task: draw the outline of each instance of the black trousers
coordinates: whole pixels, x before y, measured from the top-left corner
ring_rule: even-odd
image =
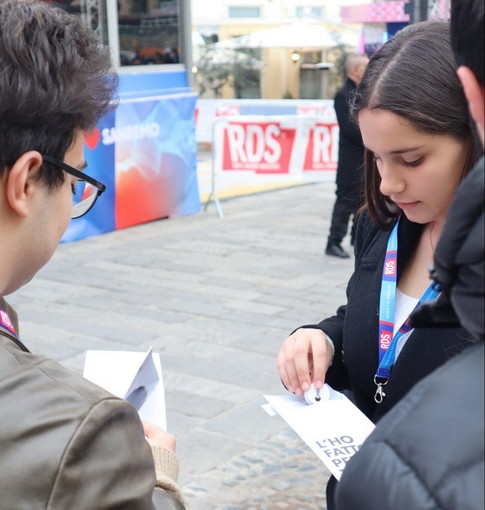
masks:
[[[328,481],[326,489],[326,502],[327,510],[335,510],[335,492],[338,481],[337,480],[332,474]]]
[[[334,204],[332,215],[329,236],[327,245],[340,245],[347,233],[349,220],[353,214],[353,219],[351,231],[351,244],[353,244],[355,237],[355,214],[361,206],[363,202],[362,190],[360,186],[347,186],[337,185],[336,194],[336,200]]]

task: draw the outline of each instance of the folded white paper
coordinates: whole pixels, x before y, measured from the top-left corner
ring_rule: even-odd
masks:
[[[344,395],[327,386],[328,394],[328,399],[309,405],[303,398],[292,395],[269,395],[264,397],[273,408],[293,429],[322,461],[334,476],[339,480],[342,472],[347,462],[358,450],[363,442],[376,426]]]
[[[89,350],[86,352],[83,377],[102,387],[119,398],[125,399],[134,405],[142,419],[157,425],[167,431],[166,417],[165,396],[160,357],[158,353],[153,353],[151,348],[146,352]]]

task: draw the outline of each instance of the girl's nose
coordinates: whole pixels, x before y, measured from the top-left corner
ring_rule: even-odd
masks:
[[[379,169],[381,178],[380,189],[382,194],[389,197],[401,193],[405,188],[405,182],[397,171],[385,166],[381,163],[381,168]]]

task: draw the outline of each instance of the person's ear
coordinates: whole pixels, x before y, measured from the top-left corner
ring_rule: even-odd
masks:
[[[483,144],[484,140],[485,118],[485,108],[484,89],[477,80],[476,76],[470,68],[465,66],[460,66],[457,71],[459,77],[463,87],[465,95],[468,101],[470,113],[478,126],[480,136]]]
[[[38,178],[38,173],[43,162],[42,157],[38,151],[30,151],[25,153],[17,159],[8,172],[5,182],[6,198],[9,205],[14,212],[19,216],[23,218],[27,217],[29,213],[31,201],[35,191],[41,184]]]

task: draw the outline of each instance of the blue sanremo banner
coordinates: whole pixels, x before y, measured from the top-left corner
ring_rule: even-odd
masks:
[[[107,186],[107,190],[99,199],[91,211],[83,217],[72,221],[62,241],[71,241],[161,218],[179,216],[200,211],[200,204],[196,168],[196,148],[194,115],[196,96],[192,92],[134,99],[122,99],[116,111],[103,118],[94,131],[86,135],[86,160],[89,166],[87,172]]]
[[[102,143],[102,133],[113,128],[115,124],[115,112],[110,112],[100,120],[94,130],[85,134],[85,158],[87,165],[85,172],[99,181],[106,185],[106,191],[100,196],[92,209],[82,217],[71,221],[69,226],[61,241],[71,241],[108,232],[115,229],[115,218],[114,214],[115,192],[114,145]]]
[[[196,151],[194,115],[196,95],[191,92],[172,95],[165,95],[154,98],[123,100],[116,111],[116,128],[110,132],[110,142],[116,145],[115,153],[116,183],[115,214],[116,228],[123,228],[159,218],[178,216],[198,212],[200,208],[199,194],[196,170]]]

